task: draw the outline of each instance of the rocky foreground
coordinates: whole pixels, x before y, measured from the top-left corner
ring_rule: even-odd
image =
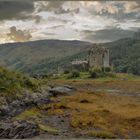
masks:
[[[66,86],[68,85],[64,86],[50,86],[41,90],[41,92],[33,93],[28,92],[30,91],[24,91],[24,93],[22,93],[22,96],[17,96],[16,99],[10,101],[3,97],[0,98],[2,104],[0,108],[0,138],[23,138],[31,138],[37,135],[39,135],[40,132],[38,126],[35,122],[30,122],[25,120],[23,121],[14,119],[16,118],[14,117],[26,110],[33,107],[37,107],[41,105],[50,103],[51,102],[50,98],[53,97],[65,95],[71,95],[76,89],[70,86]]]
[[[46,139],[65,138],[65,139],[72,138],[106,138],[115,139],[113,138],[126,139],[130,138],[133,139],[140,139],[140,95],[140,85],[139,81],[102,81],[86,80],[82,79],[78,80],[58,80],[54,79],[49,81],[46,85],[42,86],[41,90],[34,92],[27,90],[22,93],[18,94],[12,98],[7,96],[1,96],[0,99],[0,138],[42,138]]]

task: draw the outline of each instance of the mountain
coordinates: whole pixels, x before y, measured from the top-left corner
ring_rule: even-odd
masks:
[[[88,54],[88,50],[94,45],[92,43],[74,40],[73,41],[59,40],[38,40],[40,41],[35,41],[19,43],[14,43],[4,44],[0,45],[0,65],[5,66],[11,69],[18,70],[27,73],[32,74],[43,73],[47,73],[55,72],[60,68],[67,66],[72,60],[79,59],[86,59]],[[109,48],[110,50],[110,60],[113,65],[116,72],[129,72],[131,73],[140,75],[140,33],[136,33],[133,37],[129,38],[126,38],[111,42],[107,43],[103,43],[102,45]]]

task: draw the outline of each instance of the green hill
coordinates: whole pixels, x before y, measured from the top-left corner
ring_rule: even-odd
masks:
[[[33,67],[36,67],[40,65],[40,63],[43,63],[47,61],[47,63],[60,60],[66,57],[68,57],[76,54],[82,51],[84,51],[88,49],[88,48],[92,46],[92,44],[87,42],[78,41],[72,40],[74,41],[56,40],[42,40],[38,41],[35,41],[19,43],[14,43],[4,44],[0,45],[0,65],[5,66],[9,68],[14,70],[18,70],[24,72],[29,72],[31,68],[34,71]]]
[[[62,68],[68,65],[72,60],[79,59],[86,59],[87,57],[87,51],[91,48],[93,44],[91,43],[80,41],[72,40],[74,41],[58,40],[38,40],[40,41],[35,41],[19,43],[14,43],[4,44],[0,45],[0,65],[5,66],[11,69],[20,71],[22,72],[31,74],[50,73],[56,72],[59,68]],[[136,33],[132,38],[126,38],[115,41],[114,42],[104,43],[102,45],[109,48],[110,50],[110,60],[113,65],[116,72],[126,72],[140,75],[140,34]]]
[[[127,38],[123,39],[113,42],[105,44],[109,49],[110,47],[110,54],[111,62],[113,65],[116,72],[122,72],[126,73],[126,72],[140,75],[140,35],[139,38],[134,38],[136,37],[131,38]]]
[[[67,66],[68,68],[71,62],[72,61],[76,59],[78,59],[83,60],[87,58],[88,51],[86,49],[85,51],[74,54],[74,55],[63,57],[62,58],[57,60],[51,59],[45,59],[38,64],[33,66],[34,67],[28,68],[26,68],[26,70],[24,72],[32,74],[37,74],[52,73],[56,73],[62,69],[64,68],[64,70]]]
[[[117,72],[128,73],[132,73],[138,75],[140,75],[140,39],[139,38],[134,36],[133,38],[126,38],[112,42],[108,43],[101,44],[104,46],[109,48],[110,50],[110,61],[113,66],[114,66],[114,70]],[[30,71],[33,71],[37,73],[41,72],[41,73],[53,71],[57,71],[58,68],[67,66],[72,60],[79,59],[86,59],[88,54],[87,50],[84,51],[70,56],[68,56],[63,58],[59,60],[54,61],[48,60],[44,60],[39,64],[32,68]]]
[[[25,89],[32,90],[36,90],[38,87],[38,82],[34,79],[30,78],[27,76],[25,76],[19,73],[7,70],[7,69],[0,67],[0,94],[5,93],[17,93],[22,90]]]

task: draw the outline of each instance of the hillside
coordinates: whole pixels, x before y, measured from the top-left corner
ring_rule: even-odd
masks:
[[[32,97],[36,96],[35,95],[35,92],[39,91],[40,87],[39,81],[36,80],[27,76],[23,75],[23,74],[12,71],[10,71],[4,68],[0,67],[0,117],[2,116],[13,115],[21,111],[26,106],[34,100],[36,99]]]
[[[135,74],[140,75],[140,40],[138,36],[134,36],[133,38],[126,38],[118,40],[113,42],[101,44],[104,46],[109,48],[110,50],[110,62],[114,67],[114,69],[116,72],[131,73]],[[77,59],[81,59],[83,60],[87,58],[88,52],[86,51],[80,51],[82,52],[69,56],[65,57],[59,60],[51,61],[46,60],[40,61],[42,62],[31,69],[30,70],[30,71],[34,71],[35,73],[42,72],[48,72],[56,70],[56,72],[58,68],[61,67],[67,66],[73,60]]]
[[[110,48],[110,53],[111,63],[112,63],[114,67],[116,72],[122,72],[126,73],[126,72],[140,75],[140,36],[138,37],[134,36],[133,38],[127,38],[119,40],[109,43],[103,44],[106,46],[109,48]]]
[[[4,68],[0,67],[0,95],[2,95],[2,93],[14,93],[14,94],[19,92],[20,91],[24,89],[32,90],[36,90],[38,87],[38,82],[36,80],[29,77],[16,72],[10,71]]]
[[[40,73],[41,74],[48,73],[52,74],[50,73],[57,73],[57,72],[62,70],[63,72],[63,68],[66,69],[64,68],[69,68],[71,62],[74,60],[78,59],[83,60],[87,58],[88,52],[86,49],[85,51],[74,54],[74,55],[63,57],[57,60],[51,59],[45,59],[38,64],[33,66],[33,67],[26,69],[25,72],[28,73],[32,74],[36,74]]]
[[[27,72],[35,66],[37,66],[41,63],[45,61],[57,61],[65,57],[71,56],[76,54],[82,51],[84,51],[91,47],[91,43],[79,41],[73,41],[55,40],[39,40],[41,41],[36,41],[21,43],[14,43],[4,44],[0,45],[0,64],[4,66],[8,67],[15,70],[19,70],[24,72],[26,71]]]
[[[38,41],[34,41],[21,43],[12,43],[0,45],[0,65],[5,66],[11,69],[20,71],[31,74],[42,73],[51,73],[55,72],[59,69],[68,65],[72,60],[79,59],[86,59],[87,57],[87,50],[89,50],[92,46],[92,44],[87,42],[79,41],[73,40],[75,41],[55,40],[42,40]],[[106,47],[110,48],[110,60],[113,65],[116,72],[127,72],[140,75],[140,41],[138,32],[131,38],[126,38],[115,41],[113,42],[105,43],[101,44]]]

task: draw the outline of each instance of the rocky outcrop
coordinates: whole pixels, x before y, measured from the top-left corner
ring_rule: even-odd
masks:
[[[49,98],[53,96],[57,96],[70,95],[76,90],[75,88],[67,85],[63,85],[65,86],[49,86],[48,88],[44,89],[43,88],[41,92],[33,93],[32,93],[28,91],[23,91],[25,92],[18,94],[15,100],[9,101],[2,97],[0,97],[0,101],[2,104],[0,106],[0,120],[3,117],[8,116],[12,117],[18,114],[26,109],[34,106],[38,106],[42,104],[50,103],[51,102]]]
[[[7,98],[1,97],[0,98],[0,139],[9,138],[30,138],[38,134],[39,133],[38,130],[39,130],[37,125],[31,123],[26,121],[13,121],[16,115],[17,115],[27,109],[35,106],[39,106],[43,104],[46,104],[52,102],[50,99],[50,97],[54,96],[67,95],[71,95],[76,89],[73,87],[65,85],[66,86],[50,86],[40,92],[34,93],[28,91],[24,91],[23,93],[16,95],[14,99],[12,100],[9,96],[9,100],[7,96],[5,97]]]
[[[0,122],[0,139],[9,138],[21,139],[24,138],[30,138],[37,135],[39,133],[37,125],[35,125],[35,124],[24,121],[15,121],[11,122],[11,121],[9,122]]]
[[[63,86],[50,86],[48,89],[49,96],[61,96],[68,95],[72,95],[76,89],[77,88],[75,88],[71,86],[65,85]]]
[[[6,98],[0,97],[0,101],[2,104],[0,106],[0,118],[7,116],[11,116],[12,117],[16,115],[24,110],[28,108],[50,102],[49,97],[49,95],[47,91],[44,91],[36,93],[32,93],[28,91],[23,91],[25,92],[18,94],[20,95],[15,95],[17,96],[16,99],[10,101],[5,99]]]

